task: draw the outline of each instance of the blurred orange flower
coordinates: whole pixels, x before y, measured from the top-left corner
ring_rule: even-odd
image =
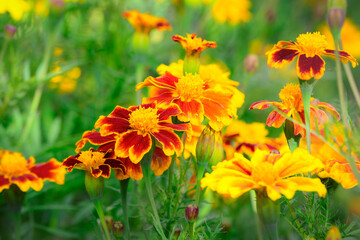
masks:
[[[185,37],[178,35],[172,36],[172,40],[181,44],[185,51],[187,56],[199,56],[201,52],[207,49],[208,48],[216,48],[217,46],[216,42],[204,40],[200,37],[196,37],[196,34],[188,34],[187,32],[186,37]]]
[[[19,187],[21,191],[26,192],[31,188],[36,191],[40,191],[43,186],[43,182],[47,180],[54,182],[58,184],[64,184],[65,177],[64,176],[66,171],[56,159],[52,158],[47,162],[43,163],[35,164],[35,160],[32,156],[27,160],[23,157],[21,153],[15,152],[11,152],[7,150],[0,150],[0,192],[5,189],[9,189],[10,185],[15,184]]]
[[[205,177],[201,180],[201,188],[209,187],[211,190],[216,191],[220,194],[236,198],[248,191],[254,189],[258,191],[265,192],[270,199],[274,201],[280,199],[282,194],[289,199],[293,198],[296,191],[316,192],[323,198],[326,194],[326,188],[318,178],[312,178],[297,176],[297,175],[310,172],[323,167],[321,161],[309,154],[306,150],[298,148],[293,153],[277,154],[269,154],[268,151],[256,150],[250,161],[242,155],[236,153],[234,158],[230,160],[221,162],[214,166],[212,174],[206,173]]]
[[[160,104],[167,105],[174,103],[180,108],[181,112],[177,116],[180,121],[185,122],[189,121],[193,124],[200,125],[204,119],[204,116],[210,120],[209,125],[216,131],[220,131],[222,127],[231,123],[232,119],[231,113],[233,108],[231,99],[232,94],[219,89],[209,87],[201,77],[197,74],[187,74],[180,78],[173,76],[170,72],[165,75],[157,78],[149,77],[143,82],[138,84],[135,89],[138,90],[147,86],[157,87],[154,90],[154,97],[146,98],[144,102],[151,102],[156,101]]]
[[[214,19],[220,23],[224,23],[228,21],[231,25],[236,25],[241,22],[245,23],[250,21],[252,15],[249,10],[251,6],[251,2],[248,0],[216,0],[212,8],[212,14],[214,18]]]
[[[290,117],[301,123],[305,123],[304,110],[303,101],[300,86],[297,84],[288,84],[280,91],[279,96],[281,102],[267,101],[259,101],[252,104],[249,109],[268,109],[271,105],[275,107],[289,117]],[[323,102],[319,102],[317,99],[311,98],[310,108],[310,112],[311,128],[315,128],[315,125],[320,125],[326,123],[328,121],[328,117],[324,111],[325,110],[330,113],[339,120],[340,116],[336,109],[329,104]],[[284,122],[285,122],[286,118],[279,113],[275,110],[269,114],[265,125],[277,128],[281,127]],[[294,131],[295,135],[300,134],[305,137],[305,129],[298,124],[294,123]],[[320,110],[323,108],[324,110]]]
[[[265,53],[268,58],[268,66],[278,69],[282,68],[287,63],[293,61],[296,56],[299,56],[297,62],[297,74],[300,79],[305,80],[309,80],[312,78],[319,79],[323,76],[325,69],[325,62],[322,58],[321,55],[335,57],[335,50],[327,49],[328,45],[324,35],[322,35],[318,32],[312,33],[300,34],[296,41],[297,42],[287,41],[280,41],[270,50]],[[339,51],[341,61],[346,64],[349,60],[354,68],[358,64],[355,58],[345,51]]]
[[[168,21],[164,18],[159,18],[154,16],[147,13],[140,13],[140,12],[136,10],[131,10],[133,11],[127,11],[123,12],[122,16],[129,21],[130,24],[134,27],[137,32],[142,32],[140,33],[148,34],[154,29],[156,29],[160,31],[171,30],[171,26]]]

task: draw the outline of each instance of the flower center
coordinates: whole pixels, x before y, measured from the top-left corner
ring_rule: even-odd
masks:
[[[279,96],[279,97],[283,104],[289,109],[295,108],[298,112],[299,111],[303,110],[303,103],[301,91],[300,86],[296,84],[288,84],[280,91]]]
[[[141,105],[140,107],[131,113],[129,121],[131,129],[132,128],[141,131],[143,135],[144,134],[155,131],[157,129],[159,121],[159,116],[157,113],[158,109],[156,108],[143,108]]]
[[[0,152],[0,175],[4,175],[7,177],[19,176],[28,171],[29,171],[28,164],[28,162],[21,154],[16,152],[12,153],[8,151],[4,151]]]
[[[297,39],[296,44],[302,51],[302,52],[306,54],[306,57],[313,57],[317,54],[321,54],[325,49],[328,45],[324,35],[322,35],[318,32],[314,32],[316,33],[312,33],[300,34],[298,38]]]
[[[201,97],[204,91],[203,87],[204,85],[204,80],[197,74],[190,74],[186,73],[185,77],[180,78],[177,83],[175,83],[176,87],[176,91],[181,101],[188,102],[193,101],[191,100],[197,99]]]
[[[265,184],[271,185],[275,182],[277,178],[277,174],[276,172],[273,164],[266,161],[257,164],[253,167],[251,176],[254,181],[258,183],[262,183],[261,182]]]
[[[101,165],[104,164],[105,159],[104,158],[105,153],[101,152],[87,151],[82,151],[84,152],[80,152],[78,159],[80,161],[88,168],[92,167],[96,169],[97,168]]]

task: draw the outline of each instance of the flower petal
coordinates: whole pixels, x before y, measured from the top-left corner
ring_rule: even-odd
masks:
[[[158,78],[151,77],[151,76],[146,78],[145,81],[140,83],[136,85],[136,91],[137,91],[142,88],[148,86],[153,86],[164,89],[175,89],[175,84],[178,80],[179,79],[171,74],[172,73],[166,72],[166,75],[158,77]]]
[[[63,161],[62,165],[66,167],[67,167],[67,171],[70,172],[71,172],[76,164],[81,164],[82,162],[77,159],[79,155],[79,154],[75,156],[70,156]]]
[[[89,142],[90,143],[93,145],[102,145],[110,142],[113,141],[115,142],[115,134],[108,135],[106,136],[102,136],[98,131],[94,130],[90,131],[87,131],[83,133],[82,137],[76,144],[77,147],[75,151],[78,152],[85,146],[85,144]]]
[[[304,54],[300,54],[297,63],[297,74],[300,79],[305,80],[310,80],[313,76],[315,79],[319,79],[323,76],[325,69],[325,63],[323,59],[318,55],[316,55],[313,57],[306,57],[306,55]]]
[[[179,137],[173,131],[169,131],[164,129],[159,129],[159,131],[157,132],[153,132],[152,134],[155,138],[162,146],[162,150],[164,151],[165,155],[170,156],[174,154],[175,151],[177,155],[181,154],[182,148],[183,146],[181,141]]]
[[[129,178],[129,177],[137,181],[142,179],[143,175],[140,163],[136,164],[132,163],[129,158],[123,158],[125,159],[121,159],[125,167],[125,171],[124,171],[121,169],[115,169],[115,175],[117,179],[122,180]]]
[[[297,190],[301,191],[312,192],[316,192],[318,193],[320,197],[325,197],[327,191],[325,185],[322,183],[321,182],[319,178],[315,178],[299,177],[292,177],[287,179],[281,180],[283,181],[287,180],[297,184]]]
[[[290,62],[294,60],[294,59],[299,53],[299,51],[293,47],[293,43],[291,42],[281,42],[290,45],[290,47],[284,47],[280,45],[282,44],[275,45],[272,49],[267,52],[266,53],[266,57],[267,55],[268,59],[267,63],[269,67],[273,67],[277,69],[278,69],[282,68],[285,64]]]
[[[228,125],[232,122],[232,117],[224,106],[213,100],[208,98],[204,98],[201,100],[204,110],[204,114],[210,121],[209,123],[212,128],[216,131],[220,131],[223,127]]]
[[[177,105],[173,104],[172,105],[168,107],[165,109],[159,109],[158,113],[159,115],[159,121],[167,120],[168,119],[172,116],[175,116],[182,112],[181,111],[179,107]]]
[[[40,191],[43,187],[43,181],[34,174],[32,173],[27,173],[29,174],[24,174],[20,176],[14,177],[12,177],[10,181],[15,184],[19,187],[21,191],[25,192],[29,190],[30,187],[34,189],[36,191]]]
[[[278,128],[282,126],[282,125],[286,119],[286,117],[285,117],[279,113],[275,110],[274,109],[268,116],[266,123],[267,126],[272,127]]]
[[[110,117],[100,116],[98,120],[97,120],[95,124],[95,128],[100,128],[99,133],[100,131],[101,135],[110,135],[116,133],[121,133],[126,132],[129,128],[129,123],[127,119],[120,118],[116,117]]]
[[[346,62],[350,61],[352,65],[352,67],[356,67],[358,64],[358,63],[355,58],[348,53],[349,52],[343,51],[339,51],[340,60],[345,63],[348,63]],[[335,52],[335,50],[327,49],[325,49],[325,51],[324,55],[334,57],[334,58],[336,57]]]
[[[35,174],[44,181],[47,180],[54,182],[58,184],[64,184],[65,178],[65,172],[66,172],[61,163],[59,162],[54,158],[52,158],[47,162],[39,164],[37,164],[30,168],[30,171]]]
[[[151,169],[154,173],[157,177],[158,176],[162,175],[164,171],[166,171],[169,167],[171,163],[171,159],[172,160],[170,156],[166,156],[163,151],[163,150],[157,147],[156,147],[152,158],[151,165]]]
[[[99,168],[101,171],[101,176],[107,179],[110,177],[111,169],[109,165],[105,164],[104,165],[100,165]]]
[[[11,185],[9,179],[4,177],[3,175],[0,175],[0,192],[1,192],[5,189],[9,189],[10,185]]]
[[[132,162],[136,164],[140,162],[145,154],[150,151],[152,145],[151,138],[149,134],[144,135],[146,136],[139,135],[137,131],[135,130],[133,131],[129,131],[121,135],[120,135],[115,144],[115,153],[117,157],[124,158],[129,157]]]
[[[199,125],[200,125],[204,118],[204,109],[203,105],[199,101],[193,100],[189,102],[185,102],[178,99],[172,101],[179,106],[182,112],[182,113],[178,115],[178,119],[183,122],[187,122],[189,121],[194,124]]]

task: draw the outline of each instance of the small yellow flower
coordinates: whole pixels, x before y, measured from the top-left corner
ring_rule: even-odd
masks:
[[[30,4],[28,1],[22,0],[13,0],[9,1],[3,0],[1,1],[0,2],[0,14],[4,14],[4,13],[8,12],[12,18],[13,19],[16,21],[20,21],[24,14],[30,10]]]
[[[325,240],[340,240],[342,239],[341,236],[339,229],[335,226],[331,226],[326,236]]]
[[[248,191],[254,189],[260,192],[266,193],[269,198],[274,201],[280,199],[282,194],[289,199],[293,198],[296,191],[316,192],[323,198],[326,194],[326,188],[318,178],[310,178],[297,175],[310,172],[318,169],[322,169],[323,165],[320,160],[310,155],[306,150],[298,148],[293,153],[277,154],[269,154],[269,151],[256,150],[250,161],[240,154],[235,154],[234,158],[230,160],[221,162],[213,167],[213,173],[207,173],[201,181],[201,188],[209,187],[211,190],[216,191],[220,194],[236,198]]]
[[[212,11],[212,12],[214,19],[220,23],[224,23],[228,21],[230,24],[235,25],[239,24],[241,22],[245,23],[250,21],[252,15],[249,10],[251,6],[251,2],[248,0],[216,0],[216,1],[213,6]]]

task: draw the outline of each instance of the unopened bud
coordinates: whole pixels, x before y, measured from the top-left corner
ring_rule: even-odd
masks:
[[[276,12],[275,14],[274,10],[270,9],[268,11],[267,9],[266,15],[269,23],[273,23],[276,17]]]
[[[347,0],[328,0],[328,9],[329,9],[333,7],[337,7],[342,8],[345,12],[347,5]]]
[[[112,216],[108,215],[104,216],[106,224],[108,228],[108,229],[112,229],[112,226],[114,221]]]
[[[62,0],[51,0],[51,2],[50,2],[52,7],[53,7],[57,10],[62,10],[65,6],[65,2]]]
[[[232,224],[231,221],[227,220],[223,220],[222,225],[222,230],[221,230],[222,232],[227,234],[228,233],[230,232]]]
[[[4,32],[5,32],[5,36],[10,39],[12,39],[16,33],[17,32],[17,28],[15,26],[11,25],[5,25]]]
[[[181,228],[180,230],[179,228],[175,230],[173,236],[174,239],[178,239],[180,235],[181,231]]]
[[[123,235],[124,231],[124,226],[122,222],[120,221],[115,221],[114,223],[113,221],[112,230],[115,237],[121,237]]]
[[[343,9],[338,7],[333,7],[328,10],[328,16],[327,14],[328,19],[328,23],[330,27],[333,31],[333,29],[341,30],[345,20],[345,13]]]
[[[212,129],[208,124],[203,130],[198,140],[196,147],[196,156],[198,163],[206,163],[209,161],[213,154],[215,146],[215,131],[216,130]]]
[[[222,160],[223,160],[224,156],[224,152],[223,141],[222,136],[220,131],[216,131],[215,134],[215,144],[213,153],[209,161],[210,166],[215,165]]]
[[[258,56],[255,54],[251,54],[247,56],[244,61],[244,67],[247,73],[251,73],[256,71],[258,67]]]
[[[185,210],[185,215],[186,219],[190,222],[192,222],[196,220],[198,216],[199,210],[198,206],[195,205],[195,204],[191,204],[187,206]]]

